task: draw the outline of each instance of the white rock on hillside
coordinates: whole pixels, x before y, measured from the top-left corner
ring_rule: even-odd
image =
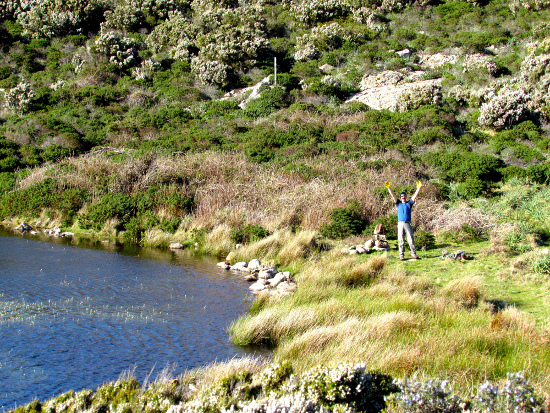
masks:
[[[374,79],[365,79],[361,82],[361,86],[366,88],[362,91],[352,96],[346,103],[357,101],[362,102],[373,109],[380,110],[385,109],[393,111],[398,111],[401,96],[406,96],[412,92],[425,88],[429,89],[433,87],[439,88],[441,85],[441,79],[435,79],[415,81],[408,81],[406,77],[402,76],[400,80],[398,75],[394,73],[385,75],[381,74],[375,75]],[[381,86],[374,86],[378,83]]]

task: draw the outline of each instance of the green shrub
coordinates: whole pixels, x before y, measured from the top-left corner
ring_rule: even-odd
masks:
[[[276,363],[269,366],[261,372],[259,379],[262,385],[262,388],[265,394],[269,394],[270,392],[279,390],[283,385],[286,379],[289,378],[293,371],[291,364],[287,361],[280,363]]]
[[[430,232],[429,232],[422,230],[417,230],[414,236],[417,248],[428,249],[433,249],[435,246],[435,236]]]
[[[259,225],[255,224],[245,224],[236,229],[232,229],[230,233],[230,238],[234,243],[241,244],[245,244],[249,242],[257,241],[266,237],[270,235],[270,232],[263,228]]]
[[[531,261],[531,266],[534,272],[540,275],[549,275],[550,273],[550,255],[536,255]]]
[[[349,202],[347,207],[333,209],[329,212],[329,216],[332,222],[323,224],[320,230],[320,235],[327,238],[334,239],[341,239],[349,236],[361,234],[368,223],[367,221],[363,219],[360,212],[361,208],[360,204],[356,200]]]
[[[140,220],[136,217],[132,217],[124,224],[124,231],[122,235],[124,241],[130,243],[136,244],[140,242],[142,238],[144,230],[140,224]]]
[[[37,217],[45,209],[53,209],[61,213],[62,217],[73,217],[86,201],[88,197],[86,190],[78,188],[71,188],[61,192],[58,187],[58,183],[52,179],[45,179],[44,181],[30,186],[24,189],[4,194],[0,199],[0,219],[8,217],[22,216]]]
[[[177,218],[169,220],[162,220],[157,226],[157,228],[161,229],[161,230],[172,234],[175,233],[178,228],[180,223],[181,223],[181,219]]]
[[[304,373],[299,380],[299,392],[304,395],[306,399],[311,400],[325,406],[330,407],[340,404],[351,407],[353,411],[369,413],[379,413],[386,407],[385,397],[399,390],[390,376],[375,372],[367,372],[362,364],[354,365],[343,363],[331,369],[323,366],[316,367]]]
[[[546,184],[550,182],[550,164],[549,162],[537,165],[531,165],[526,168],[527,176],[534,182],[541,184]]]
[[[265,117],[282,108],[288,106],[287,101],[288,96],[284,88],[280,87],[274,87],[263,92],[260,97],[247,103],[244,112],[245,116],[255,118]]]
[[[15,174],[8,172],[0,172],[0,197],[4,194],[12,190],[15,186]]]
[[[390,215],[385,215],[378,218],[370,225],[363,231],[363,234],[368,235],[372,235],[377,225],[382,224],[384,228],[387,239],[392,240],[397,240],[397,227],[398,223],[396,214],[388,214]]]
[[[86,229],[91,228],[99,230],[106,220],[113,218],[118,218],[121,222],[121,227],[118,229],[124,229],[125,226],[134,215],[135,209],[135,202],[130,196],[122,193],[112,193],[110,192],[103,196],[100,201],[88,206],[87,213],[78,218],[81,226]]]
[[[50,145],[42,152],[41,156],[44,161],[49,162],[57,162],[61,160],[74,154],[74,150],[64,147],[57,145]]]

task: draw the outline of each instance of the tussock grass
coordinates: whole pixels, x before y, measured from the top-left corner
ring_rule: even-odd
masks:
[[[174,239],[173,235],[157,229],[148,229],[143,236],[141,243],[143,246],[156,247],[167,248]]]
[[[451,298],[466,308],[472,308],[477,306],[483,295],[481,285],[481,281],[479,277],[467,277],[453,281],[442,289],[441,293]]]
[[[375,256],[364,261],[358,261],[356,257],[352,256],[343,256],[335,249],[318,262],[308,266],[301,276],[300,280],[306,282],[317,285],[320,288],[328,286],[356,286],[368,284],[383,270],[388,259],[384,256]]]
[[[191,384],[197,393],[209,387],[213,384],[230,375],[237,375],[243,372],[248,372],[252,374],[256,374],[262,371],[268,364],[270,360],[260,357],[239,357],[223,362],[217,362],[209,365],[184,372],[179,378],[180,383]]]
[[[547,336],[526,313],[514,307],[507,307],[497,313],[486,290],[486,278],[473,270],[471,275],[459,277],[456,272],[448,282],[439,278],[447,271],[463,271],[462,266],[476,262],[457,263],[440,260],[423,260],[404,265],[391,257],[396,253],[365,256],[341,256],[336,249],[305,263],[302,272],[297,277],[299,288],[293,296],[275,300],[261,298],[250,314],[231,325],[231,334],[238,344],[268,343],[276,344],[275,359],[290,361],[296,371],[303,371],[318,363],[365,362],[368,367],[398,377],[417,375],[424,378],[437,377],[451,380],[456,389],[466,391],[487,379],[500,379],[511,371],[523,371],[541,390],[550,373]],[[437,267],[433,276],[430,272],[423,274],[411,268]],[[375,274],[363,282],[368,273]]]

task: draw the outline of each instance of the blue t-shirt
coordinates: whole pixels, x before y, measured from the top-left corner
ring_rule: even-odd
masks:
[[[411,221],[411,217],[412,207],[414,203],[414,200],[410,200],[404,203],[400,201],[396,201],[396,205],[398,213],[398,221]]]

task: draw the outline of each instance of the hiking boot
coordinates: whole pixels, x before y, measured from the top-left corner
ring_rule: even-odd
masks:
[[[415,260],[418,260],[420,258],[416,255],[412,255],[412,257],[411,258]]]

